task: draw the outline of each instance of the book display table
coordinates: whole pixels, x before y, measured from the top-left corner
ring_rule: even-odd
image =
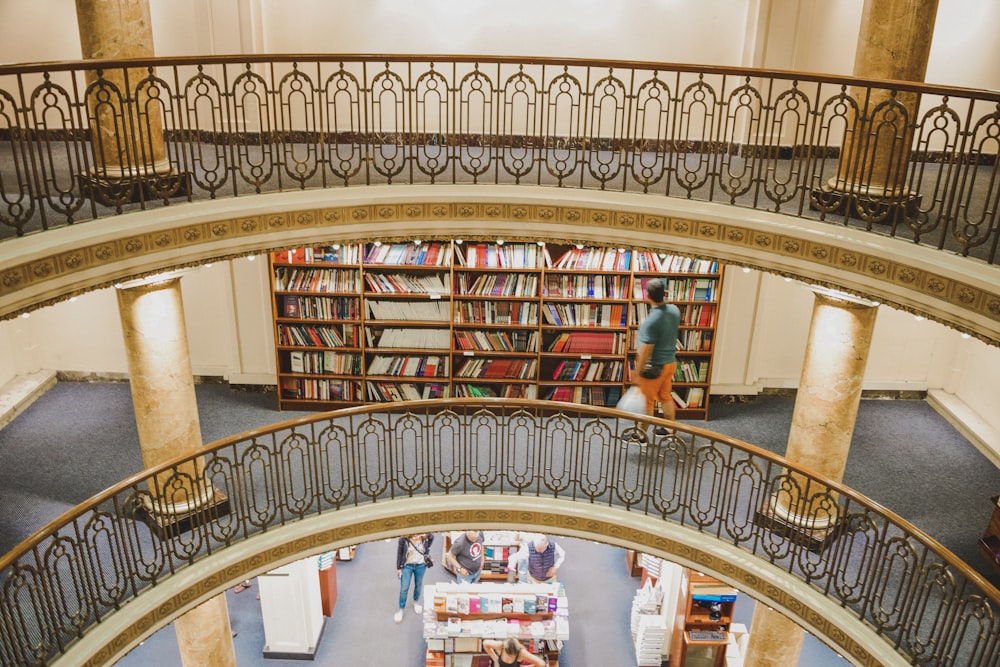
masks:
[[[559,651],[569,637],[568,602],[562,584],[517,584],[482,582],[477,584],[439,583],[425,586],[424,638],[427,643],[425,666],[430,667],[475,667],[484,655],[482,640],[515,637],[531,652],[544,656],[550,666],[557,667]]]

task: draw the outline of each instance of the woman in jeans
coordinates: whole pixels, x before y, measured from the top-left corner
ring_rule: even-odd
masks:
[[[408,537],[402,537],[398,539],[396,570],[400,581],[399,604],[398,610],[394,616],[394,620],[397,624],[401,622],[406,604],[409,589],[412,581],[413,587],[413,598],[414,610],[417,615],[422,614],[423,608],[419,601],[421,593],[423,577],[427,568],[426,557],[430,554],[430,550],[433,539],[433,534],[415,534]]]

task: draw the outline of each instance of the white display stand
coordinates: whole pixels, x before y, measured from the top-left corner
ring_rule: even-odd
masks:
[[[262,657],[270,659],[314,659],[326,619],[323,614],[317,558],[311,557],[279,568],[258,577],[265,643]]]

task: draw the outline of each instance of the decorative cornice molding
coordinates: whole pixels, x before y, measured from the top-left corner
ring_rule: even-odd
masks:
[[[893,239],[829,224],[706,203],[684,210],[684,202],[616,193],[568,193],[541,187],[498,198],[488,185],[469,188],[453,199],[442,198],[443,187],[435,186],[435,192],[404,198],[414,190],[398,188],[390,196],[377,188],[346,190],[353,201],[339,205],[296,207],[296,200],[279,195],[228,201],[230,211],[212,213],[208,203],[170,207],[171,218],[156,221],[157,210],[121,216],[136,225],[117,225],[108,233],[73,236],[74,228],[45,232],[45,242],[66,231],[65,240],[45,248],[24,244],[22,254],[14,244],[41,238],[19,239],[0,244],[0,318],[9,318],[124,279],[246,255],[326,241],[450,237],[585,242],[681,253],[767,271],[875,300],[943,323],[992,345],[1000,345],[1000,268]],[[80,226],[97,233],[107,221],[93,221]],[[326,201],[338,199],[337,193],[324,192]],[[239,204],[258,205],[240,214]],[[268,212],[260,202],[279,204]],[[149,224],[140,224],[141,216],[150,216]]]

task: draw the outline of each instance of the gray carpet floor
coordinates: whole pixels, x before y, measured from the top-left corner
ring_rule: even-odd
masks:
[[[129,388],[124,383],[60,383],[0,431],[0,553],[4,553],[70,507],[142,468]],[[844,482],[906,518],[938,540],[998,586],[1000,578],[980,557],[975,546],[991,515],[990,496],[1000,492],[1000,472],[924,401],[864,400],[861,407]],[[423,663],[420,625],[411,613],[399,627],[392,622],[397,586],[394,570],[394,543],[378,542],[359,546],[355,560],[338,564],[338,606],[326,626],[315,664],[334,665],[394,664],[417,667]],[[569,556],[562,572],[572,606],[571,639],[559,663],[565,667],[601,667],[635,664],[628,633],[630,602],[640,582],[628,576],[622,550],[586,541],[563,539]],[[196,387],[204,442],[301,415],[277,410],[274,394],[237,391],[223,385],[206,384]],[[695,424],[782,453],[794,402],[790,396],[760,396],[745,402],[713,402],[710,421]],[[263,660],[263,628],[253,588],[240,594],[230,591],[228,597],[239,665],[302,665],[300,661]],[[167,667],[181,664],[171,626],[157,633],[118,664],[127,667]],[[847,664],[817,641],[808,637],[799,666],[822,667]],[[754,601],[742,595],[736,609],[737,622],[750,623]],[[447,575],[438,567],[429,580]]]

